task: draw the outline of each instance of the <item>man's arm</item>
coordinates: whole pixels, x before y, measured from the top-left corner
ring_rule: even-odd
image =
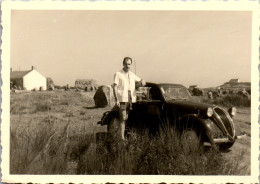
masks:
[[[116,105],[119,106],[120,106],[120,103],[118,99],[117,93],[119,80],[119,76],[117,72],[114,76],[114,81],[112,85],[114,97],[115,97]]]
[[[135,81],[139,83],[141,86],[145,86],[146,84],[145,80],[140,78],[134,74],[135,78]]]
[[[117,84],[113,83],[112,85],[114,97],[115,97],[116,105],[119,106],[120,106],[120,103],[118,99],[117,92]]]

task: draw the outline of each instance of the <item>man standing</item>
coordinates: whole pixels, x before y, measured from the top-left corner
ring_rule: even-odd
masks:
[[[124,135],[125,131],[125,125],[126,121],[128,118],[129,111],[132,110],[132,103],[136,102],[135,82],[141,82],[143,87],[145,85],[145,81],[136,76],[135,74],[130,71],[130,68],[132,64],[132,59],[129,57],[125,57],[123,61],[123,69],[115,73],[114,78],[114,82],[112,85],[114,95],[116,103],[116,104],[119,108],[119,117],[121,132],[121,136],[123,140],[125,139]]]

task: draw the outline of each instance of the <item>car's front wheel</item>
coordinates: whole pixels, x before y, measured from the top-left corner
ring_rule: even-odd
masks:
[[[188,129],[183,130],[181,136],[181,145],[183,149],[185,152],[189,152],[198,151],[202,149],[203,143],[200,135],[193,129],[188,128]]]

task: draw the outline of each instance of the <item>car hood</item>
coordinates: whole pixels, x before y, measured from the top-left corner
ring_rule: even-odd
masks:
[[[182,108],[188,109],[201,110],[207,110],[207,108],[212,107],[213,109],[213,105],[204,103],[197,102],[192,100],[168,100],[167,102],[170,106],[171,104],[174,105],[177,109],[177,107]]]

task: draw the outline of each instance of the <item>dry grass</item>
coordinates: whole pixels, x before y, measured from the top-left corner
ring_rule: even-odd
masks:
[[[233,95],[228,95],[220,97],[218,97],[212,100],[206,97],[202,99],[202,102],[206,103],[210,103],[218,105],[220,105],[228,107],[234,106],[237,107],[251,107],[251,99],[241,95],[235,94],[231,94]]]
[[[240,155],[231,161],[227,161],[220,152],[211,148],[203,151],[199,151],[185,152],[181,146],[180,142],[177,138],[176,134],[174,130],[168,130],[167,132],[152,138],[146,133],[133,136],[123,142],[106,139],[97,143],[92,145],[92,149],[87,150],[80,158],[78,161],[77,174],[94,174],[141,175],[145,174],[148,175],[228,175],[241,174],[245,168],[238,165],[239,161],[244,155]]]
[[[219,152],[210,149],[205,152],[191,152],[184,154],[176,135],[175,131],[168,129],[168,131],[151,138],[146,132],[142,135],[138,134],[133,134],[125,142],[115,141],[106,136],[105,132],[106,128],[95,125],[100,119],[104,111],[108,110],[111,108],[99,109],[91,108],[94,106],[93,95],[95,94],[90,92],[56,91],[51,92],[33,92],[27,93],[11,94],[11,118],[10,173],[13,174],[171,174],[196,175],[243,174],[242,168],[236,167],[241,158],[236,158],[231,161],[227,161]],[[98,135],[105,135],[103,139],[100,136],[96,137],[96,132],[104,132]]]

